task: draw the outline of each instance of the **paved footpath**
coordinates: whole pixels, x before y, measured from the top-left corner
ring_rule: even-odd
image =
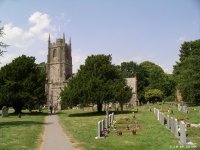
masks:
[[[41,149],[44,150],[73,150],[72,145],[69,140],[65,135],[61,127],[58,122],[58,118],[57,115],[50,115],[45,118],[45,125],[44,138],[44,142]]]

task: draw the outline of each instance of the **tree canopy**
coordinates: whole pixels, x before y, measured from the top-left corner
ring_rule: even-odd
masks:
[[[175,90],[175,82],[172,75],[170,74],[165,73],[161,67],[149,61],[145,61],[139,64],[139,65],[132,61],[130,62],[125,62],[121,63],[120,70],[122,73],[123,77],[127,78],[128,77],[132,77],[136,76],[137,78],[137,92],[138,98],[140,102],[146,102],[147,100],[145,97],[145,92],[147,92],[149,90],[157,89],[161,91],[163,93],[163,97],[161,98],[171,97],[172,99],[172,95],[174,98]]]
[[[12,106],[15,110],[16,113],[20,113],[23,107],[27,107],[27,108],[31,109],[36,105],[41,105],[46,103],[44,94],[45,92],[45,74],[38,66],[35,62],[35,58],[23,55],[19,57],[14,59],[10,64],[8,64],[1,68],[0,73],[0,105]]]
[[[114,102],[118,102],[121,104],[125,103],[129,101],[132,95],[131,90],[126,84],[126,82],[120,74],[119,70],[116,66],[112,65],[111,60],[112,59],[111,55],[91,55],[93,56],[88,56],[86,60],[84,65],[81,65],[76,75],[71,78],[69,82],[67,87],[65,87],[64,91],[61,92],[61,95],[62,107],[75,106],[78,104],[85,106],[89,104],[97,104],[98,111],[102,111],[102,104],[105,103]]]
[[[185,42],[181,45],[180,52],[180,56],[179,60],[174,67],[174,72],[173,72],[177,83],[177,87],[181,93],[182,96],[184,101],[187,102],[198,104],[200,104],[200,40],[195,40],[197,41]]]

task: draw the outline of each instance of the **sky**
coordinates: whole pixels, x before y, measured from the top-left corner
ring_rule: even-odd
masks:
[[[179,59],[179,52],[181,45],[184,41],[190,41],[200,39],[200,0],[55,0],[0,0],[0,27],[4,26],[5,35],[0,40],[10,45],[6,50],[3,57],[0,57],[1,67],[10,62],[15,58],[23,54],[36,57],[36,63],[47,61],[48,42],[48,35],[51,34],[51,41],[55,42],[56,39],[61,37],[65,32],[67,42],[71,36],[72,44],[73,73],[76,73],[79,68],[80,64],[84,64],[85,60],[89,55],[96,54],[112,54],[112,63],[118,65],[122,62],[126,62],[133,61],[139,64],[144,61],[150,61],[162,67],[165,72],[172,73],[173,67]]]

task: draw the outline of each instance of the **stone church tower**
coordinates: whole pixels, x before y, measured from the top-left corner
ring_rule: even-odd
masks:
[[[67,79],[72,76],[72,66],[71,47],[71,39],[68,44],[66,43],[65,42],[65,36],[63,33],[63,38],[57,39],[56,38],[56,43],[51,43],[50,39],[50,35],[49,34],[48,45],[48,51],[46,69],[47,78],[46,85],[47,103],[48,107],[49,105],[53,105],[58,107],[58,109],[61,109],[60,98],[60,93],[64,88],[67,84]]]

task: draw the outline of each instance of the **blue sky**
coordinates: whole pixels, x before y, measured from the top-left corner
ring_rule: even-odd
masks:
[[[46,61],[48,33],[51,33],[53,42],[57,38],[61,37],[64,31],[67,39],[71,36],[72,40],[73,72],[76,72],[80,64],[83,64],[87,56],[93,54],[112,54],[113,64],[119,64],[124,61],[134,61],[138,63],[148,60],[160,65],[166,72],[171,73],[173,69],[173,66],[178,59],[179,51],[181,44],[185,41],[195,40],[200,38],[200,2],[197,0],[83,0],[34,0],[0,0],[0,18],[1,22],[0,26],[4,26],[6,35],[3,40],[10,45],[3,57],[0,58],[1,66],[9,62],[14,58],[23,54],[35,56],[37,63]]]

